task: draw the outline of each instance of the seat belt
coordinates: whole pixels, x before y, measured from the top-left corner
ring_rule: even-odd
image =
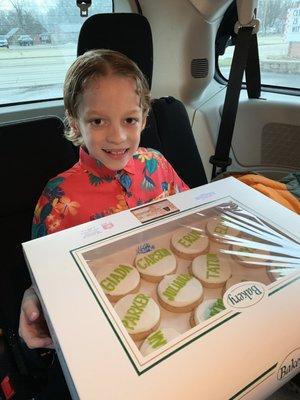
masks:
[[[221,121],[216,147],[214,155],[210,157],[210,163],[213,164],[212,179],[221,172],[225,172],[228,166],[231,165],[232,160],[229,156],[238,105],[244,70],[246,74],[246,81],[248,96],[250,98],[260,98],[260,72],[257,39],[258,20],[253,20],[253,26],[237,26],[238,31],[236,44],[232,61]]]
[[[138,14],[143,15],[142,9],[140,5],[139,0],[135,0],[136,5],[138,13]]]

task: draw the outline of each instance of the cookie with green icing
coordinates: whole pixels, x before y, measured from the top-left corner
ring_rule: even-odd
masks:
[[[232,236],[236,237],[239,236],[240,232],[239,230],[233,228],[228,226],[225,218],[221,216],[217,216],[219,217],[213,217],[208,220],[206,227],[206,231],[209,237],[213,240],[217,242],[222,242],[227,239],[228,236]]]
[[[115,304],[115,310],[127,331],[134,340],[141,340],[147,337],[149,334],[157,329],[160,321],[160,308],[150,296],[144,293],[139,293],[137,294],[131,294],[124,297]]]
[[[175,256],[172,251],[168,248],[164,247],[157,247],[148,252],[138,254],[135,258],[134,264],[141,275],[145,280],[152,282],[159,282],[165,275],[170,274],[175,272],[177,267],[177,261]]]
[[[110,301],[117,301],[122,297],[128,294],[133,293],[138,291],[140,284],[140,275],[136,268],[129,264],[123,263],[118,264],[103,264],[98,267],[96,273],[96,278],[102,289],[107,296]]]
[[[191,326],[193,327],[217,314],[222,311],[226,309],[225,308],[222,298],[213,298],[215,299],[210,299],[206,300],[195,309],[190,319]]]
[[[191,260],[197,256],[207,251],[209,246],[209,241],[207,237],[200,229],[194,228],[181,228],[172,234],[171,241],[171,248],[174,253],[180,257],[186,259]]]
[[[226,258],[218,253],[209,253],[196,257],[193,261],[191,267],[191,271],[192,275],[199,279],[203,286],[210,288],[216,288],[223,287],[226,282],[231,276],[231,269],[228,262]]]
[[[200,282],[190,274],[174,274],[165,276],[159,284],[157,288],[157,293],[159,302],[166,310],[179,313],[192,311],[203,299],[203,288]]]
[[[140,350],[143,356],[146,356],[152,353],[152,352],[162,348],[163,347],[169,342],[180,335],[180,333],[173,328],[163,328],[158,330],[157,330],[149,335],[145,340],[142,345],[141,344]]]

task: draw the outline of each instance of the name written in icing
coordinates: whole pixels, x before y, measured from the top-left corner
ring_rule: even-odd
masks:
[[[154,251],[150,254],[146,255],[146,256],[141,258],[136,262],[136,266],[139,268],[144,270],[150,266],[155,264],[164,258],[171,255],[170,251],[169,250],[165,248],[161,248]]]
[[[220,222],[217,224],[214,230],[214,233],[221,235],[226,235],[228,231],[228,226],[227,228],[224,224],[223,226],[224,220],[221,218]]]
[[[150,346],[154,349],[158,348],[166,344],[167,342],[166,338],[164,336],[162,331],[160,330],[156,332],[155,332],[147,338],[147,341]]]
[[[185,247],[187,248],[189,247],[196,241],[203,236],[201,234],[199,231],[192,230],[177,241],[179,243]]]
[[[209,311],[209,316],[211,317],[217,314],[223,310],[225,310],[225,307],[222,299],[217,299],[212,305]]]
[[[178,276],[173,280],[162,294],[170,301],[174,301],[177,295],[182,288],[193,278],[191,275],[187,274],[181,274]]]
[[[208,279],[212,278],[216,278],[220,277],[220,262],[218,257],[217,254],[213,253],[208,253],[207,255],[206,274],[206,278]]]
[[[150,297],[141,293],[134,297],[131,305],[129,309],[127,310],[125,315],[122,320],[123,324],[125,328],[132,331],[135,327],[139,321],[141,316],[150,300]]]
[[[133,270],[133,268],[127,265],[123,265],[121,264],[116,268],[105,278],[100,282],[101,287],[105,290],[110,292],[114,290],[122,280],[124,280],[129,273]]]

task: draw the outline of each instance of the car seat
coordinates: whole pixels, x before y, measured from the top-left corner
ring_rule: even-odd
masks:
[[[0,139],[1,143],[0,154],[0,178],[2,185],[2,194],[0,202],[0,220],[2,248],[0,272],[0,398],[5,395],[1,391],[12,389],[15,393],[13,399],[23,399],[30,398],[39,385],[40,370],[33,371],[29,366],[36,366],[42,362],[36,352],[27,350],[27,347],[22,345],[18,335],[18,329],[21,300],[25,289],[30,286],[31,281],[23,255],[21,243],[31,239],[31,226],[35,205],[46,183],[49,179],[73,165],[78,160],[78,149],[63,137],[64,124],[59,118],[50,116],[0,125]]]

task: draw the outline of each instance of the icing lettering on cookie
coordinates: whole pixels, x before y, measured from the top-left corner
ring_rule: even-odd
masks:
[[[133,299],[132,303],[130,307],[123,318],[122,321],[125,327],[130,330],[134,330],[134,328],[137,324],[140,319],[141,314],[143,313],[150,299],[150,297],[141,293],[136,296]]]
[[[185,247],[189,247],[196,241],[200,238],[202,237],[201,233],[197,231],[193,230],[191,230],[191,231],[178,240],[178,244],[179,243]]]
[[[220,275],[220,262],[218,257],[217,254],[212,253],[208,253],[207,256],[207,262],[206,277],[207,279],[212,278],[218,278]]]
[[[209,316],[211,317],[219,313],[220,311],[225,310],[225,307],[222,299],[217,299],[212,305],[209,311]]]
[[[128,265],[124,265],[120,264],[117,268],[112,271],[109,275],[100,282],[101,287],[105,290],[109,291],[113,291],[118,285],[133,269],[133,268]]]
[[[167,344],[167,340],[164,336],[163,332],[160,330],[159,330],[148,336],[147,341],[150,346],[154,349],[158,348],[166,344]]]
[[[148,267],[157,263],[164,258],[172,255],[170,251],[169,250],[165,248],[160,248],[162,249],[158,249],[151,254],[139,259],[140,260],[136,261],[136,266],[141,269],[147,269]]]
[[[170,301],[174,301],[178,293],[187,283],[189,281],[194,278],[191,275],[187,274],[181,274],[174,279],[167,288],[162,294]]]
[[[222,224],[223,220],[221,219],[221,220],[216,226],[214,230],[214,233],[222,235],[222,236],[227,234],[228,230],[228,229],[229,228]]]

